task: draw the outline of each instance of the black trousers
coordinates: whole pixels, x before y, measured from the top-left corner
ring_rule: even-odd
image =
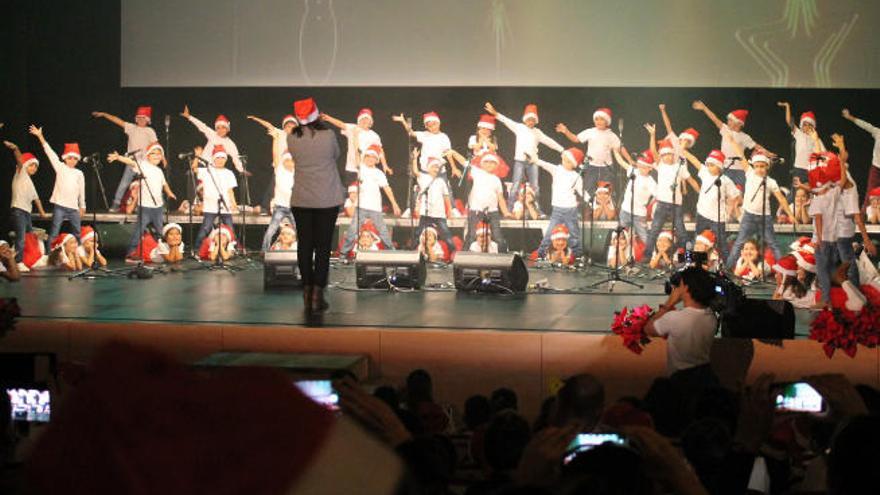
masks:
[[[327,286],[328,281],[329,263],[332,240],[336,222],[339,211],[339,206],[328,208],[315,208],[293,207],[292,212],[296,225],[298,240],[298,265],[304,285],[312,285],[322,288]]]

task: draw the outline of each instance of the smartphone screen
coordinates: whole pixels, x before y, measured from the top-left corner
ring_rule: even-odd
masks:
[[[611,443],[617,445],[626,445],[626,439],[621,435],[614,433],[581,433],[576,436],[569,445],[566,455],[563,462],[567,464],[579,453],[605,443]]]
[[[330,380],[301,380],[294,383],[303,393],[319,404],[331,410],[336,411],[340,409],[338,405],[339,399],[338,395],[333,388]]]
[[[775,407],[777,411],[796,412],[809,412],[816,413],[825,411],[825,402],[821,395],[810,384],[803,382],[793,382],[780,384],[774,387],[775,395]]]
[[[48,422],[50,419],[51,408],[49,391],[44,389],[22,388],[7,388],[6,392],[9,398],[11,405],[11,418],[15,421],[38,422]]]

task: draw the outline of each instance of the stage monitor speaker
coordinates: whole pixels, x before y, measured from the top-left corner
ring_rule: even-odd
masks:
[[[264,274],[264,289],[281,288],[298,288],[302,287],[302,282],[297,263],[298,259],[296,251],[269,251],[264,254],[263,264]]]
[[[761,339],[794,339],[795,333],[795,316],[794,309],[791,303],[787,301],[777,300],[746,299],[739,304],[734,314],[726,315],[722,322],[721,333],[723,337]]]
[[[454,282],[457,290],[464,291],[491,292],[524,292],[527,286],[529,278],[528,271],[524,262],[520,256],[512,253],[501,254],[460,251],[456,253],[453,262]]]
[[[413,289],[420,289],[424,284],[427,276],[425,260],[419,251],[397,250],[385,250],[381,251],[362,251],[357,253],[355,261],[357,287],[362,289],[391,287]]]

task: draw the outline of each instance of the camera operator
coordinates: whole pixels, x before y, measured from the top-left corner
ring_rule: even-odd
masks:
[[[718,384],[717,378],[710,367],[710,352],[717,326],[717,319],[710,306],[715,294],[715,286],[710,274],[699,267],[688,267],[670,281],[673,286],[667,300],[647,323],[644,329],[648,335],[654,337],[662,336],[667,337],[667,369],[672,379],[688,388],[703,388]],[[683,307],[676,310],[676,305],[683,302]]]

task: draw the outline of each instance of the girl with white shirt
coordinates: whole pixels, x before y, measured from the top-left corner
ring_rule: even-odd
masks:
[[[232,213],[238,209],[233,190],[238,186],[234,173],[226,167],[229,157],[223,145],[216,145],[211,152],[212,159],[205,167],[197,167],[198,163],[194,161],[192,166],[201,184],[203,199],[202,207],[203,221],[196,238],[195,245],[201,247],[205,238],[214,227],[214,220],[219,217],[219,223],[229,226],[233,225]]]
[[[811,111],[802,112],[797,126],[792,122],[791,107],[790,103],[785,101],[781,101],[776,104],[785,110],[785,120],[790,130],[792,136],[795,142],[794,147],[795,156],[792,170],[793,186],[798,187],[795,183],[795,177],[797,183],[805,184],[808,182],[809,160],[811,154],[818,151],[823,151],[820,149],[816,149],[817,143],[817,138],[816,127],[817,123],[815,114]]]
[[[441,239],[446,243],[450,250],[454,250],[453,238],[447,222],[447,214],[452,210],[451,197],[447,182],[443,180],[439,175],[442,163],[437,157],[429,160],[427,173],[419,171],[419,150],[414,148],[411,162],[412,172],[416,179],[416,207],[419,217],[419,223],[417,228],[416,237],[420,236],[428,226],[434,226],[438,231]]]
[[[12,198],[10,208],[12,220],[16,235],[15,240],[15,260],[19,270],[25,272],[30,270],[22,263],[24,247],[25,234],[33,231],[32,218],[32,208],[35,203],[42,219],[49,218],[44,210],[31,177],[37,172],[39,163],[35,155],[31,153],[21,153],[17,145],[9,141],[4,141],[4,145],[14,153],[16,161],[16,171],[12,181]]]

